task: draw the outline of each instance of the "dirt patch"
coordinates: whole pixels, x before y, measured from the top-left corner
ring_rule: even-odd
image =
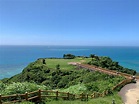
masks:
[[[68,62],[69,65],[73,65],[82,64],[80,62]]]

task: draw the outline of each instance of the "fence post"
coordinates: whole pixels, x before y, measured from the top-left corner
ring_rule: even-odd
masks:
[[[69,91],[67,94],[67,98],[69,101]]]
[[[22,99],[20,95],[18,94],[16,94],[16,97],[19,101],[20,103],[22,100]]]
[[[0,93],[0,104],[2,104],[2,97]]]
[[[76,98],[75,93],[73,96],[74,101]]]
[[[86,99],[88,102],[88,92],[87,95],[87,99]]]
[[[25,96],[26,101],[28,101],[28,91],[27,93],[26,91]]]
[[[56,101],[58,98],[58,91],[56,91]]]
[[[39,88],[38,93],[38,98],[40,102],[41,100],[41,90]]]
[[[94,98],[94,93],[91,94],[91,99]]]
[[[81,102],[83,99],[83,92],[81,95]]]
[[[105,89],[102,93],[102,97],[106,96],[105,95]]]
[[[106,90],[106,96],[108,94],[108,90]]]
[[[96,98],[96,92],[94,92],[94,98]]]

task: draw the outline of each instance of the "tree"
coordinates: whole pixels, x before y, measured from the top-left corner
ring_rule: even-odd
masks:
[[[90,57],[93,58],[95,57],[95,54],[90,54]]]
[[[58,63],[56,66],[57,71],[58,70],[60,69],[60,65]]]
[[[46,64],[46,63],[44,58],[42,62],[44,63],[42,64]]]
[[[63,57],[65,59],[74,59],[75,57],[75,55],[69,54],[64,54]]]

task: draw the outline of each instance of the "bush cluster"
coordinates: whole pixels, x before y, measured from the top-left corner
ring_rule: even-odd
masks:
[[[105,68],[112,70],[115,70],[120,72],[127,73],[133,75],[137,74],[136,73],[136,71],[131,69],[125,68],[119,65],[119,63],[112,60],[111,58],[102,56],[102,57],[97,56],[93,54],[92,54],[89,56],[93,59],[89,62],[88,63],[88,64],[93,65],[100,67]]]
[[[35,83],[25,82],[16,82],[15,84],[15,82],[8,84],[6,84],[2,82],[0,82],[0,91],[2,95],[6,95],[17,94],[23,94],[27,92],[30,92],[35,91],[39,89],[45,90],[49,89],[47,87],[43,85],[39,85]]]

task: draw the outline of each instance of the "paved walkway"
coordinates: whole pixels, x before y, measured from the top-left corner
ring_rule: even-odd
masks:
[[[124,103],[125,104],[137,104],[137,100],[139,100],[139,81],[138,79],[137,83],[133,83],[125,85],[120,91],[119,94],[121,96]]]

